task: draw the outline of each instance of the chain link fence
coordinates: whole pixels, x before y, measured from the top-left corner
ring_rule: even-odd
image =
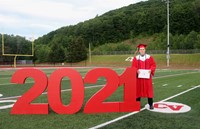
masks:
[[[92,62],[91,64],[89,56],[88,59],[84,61],[76,63],[65,63],[67,62],[53,63],[49,62],[41,63],[34,62],[31,60],[17,60],[17,67],[21,66],[25,67],[24,66],[45,67],[49,66],[54,67],[77,67],[82,66],[80,67],[91,66],[128,66],[130,65],[130,61],[129,60],[125,61],[128,57],[132,57],[134,55],[135,51],[110,51],[108,52],[92,52],[91,54],[92,58]],[[189,50],[170,50],[170,54],[175,54],[170,56],[181,56],[182,53],[183,54],[188,54],[189,57],[191,53],[192,54],[196,54],[196,56],[198,59],[199,61],[200,49],[193,49]],[[3,56],[0,56],[0,68],[3,67],[13,67],[13,58],[9,57],[9,59],[5,58],[5,56],[3,60]],[[150,54],[159,54],[156,56],[162,57],[162,61],[166,59],[165,55],[163,54],[166,54],[166,50],[147,50],[147,53]],[[96,55],[98,58],[98,55],[102,56],[106,59],[96,59]],[[117,57],[114,55],[122,55],[118,57],[120,58],[114,59],[112,58]],[[107,55],[111,55],[112,56],[107,56]],[[180,55],[176,55],[176,54],[180,54]],[[199,65],[198,63],[197,65]],[[196,64],[195,65],[196,67]]]
[[[136,52],[134,51],[109,51],[103,52],[103,51],[101,52],[92,52],[91,55],[126,55],[133,54]],[[180,49],[182,50],[170,50],[170,54],[189,54],[200,53],[200,49],[190,49],[184,50]],[[146,52],[149,54],[166,54],[167,51],[165,50],[147,50]]]

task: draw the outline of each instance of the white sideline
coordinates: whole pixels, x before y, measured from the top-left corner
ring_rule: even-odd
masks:
[[[115,122],[119,120],[121,120],[132,115],[139,113],[138,111],[134,112],[133,112],[122,116],[107,122],[101,124],[90,128],[88,129],[97,129],[105,126]],[[163,102],[171,99],[183,94],[188,92],[197,88],[200,88],[200,85],[196,86],[187,90],[184,91],[172,96],[162,100],[159,102]],[[144,108],[143,107],[140,111],[140,112],[146,109]]]

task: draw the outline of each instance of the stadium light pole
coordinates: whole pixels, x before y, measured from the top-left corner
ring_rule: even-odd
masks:
[[[89,42],[89,62],[91,65],[92,60],[91,62],[91,44]]]
[[[170,25],[169,21],[170,23],[169,18],[169,2],[170,4],[169,0],[167,0],[167,67],[169,67],[170,59],[170,50],[169,37],[169,23]]]
[[[170,63],[170,46],[169,39],[170,41],[169,37],[170,25],[169,14],[170,16],[169,11],[170,13],[169,8],[170,0],[163,0],[161,1],[165,1],[167,5],[167,50],[166,54],[167,62],[167,67],[169,67]]]

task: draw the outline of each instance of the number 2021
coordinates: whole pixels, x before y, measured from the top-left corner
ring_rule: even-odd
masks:
[[[33,86],[24,94],[18,99],[11,110],[11,114],[49,114],[49,105],[53,111],[59,114],[73,114],[79,112],[83,104],[84,100],[84,83],[88,83],[95,84],[99,77],[104,77],[107,81],[104,87],[96,93],[89,99],[84,108],[84,113],[97,113],[120,112],[125,112],[140,111],[140,103],[136,101],[136,70],[133,68],[127,68],[122,75],[118,76],[116,72],[110,69],[106,68],[98,68],[90,70],[86,75],[83,80],[79,72],[73,69],[69,68],[64,68],[56,70],[52,73],[48,79],[45,73],[40,70],[36,69],[26,68],[28,69],[21,69],[15,72],[12,77],[11,82],[19,84],[24,84],[27,78],[33,78],[35,82]],[[68,77],[70,79],[71,83],[72,94],[70,103],[67,105],[63,105],[61,98],[61,82],[64,77]],[[124,97],[122,102],[104,102],[104,100],[110,96],[116,91],[119,86],[124,86]],[[35,99],[43,93],[47,88],[48,103],[50,104],[44,103],[30,103]]]

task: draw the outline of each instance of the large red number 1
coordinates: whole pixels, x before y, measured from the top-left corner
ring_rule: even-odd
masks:
[[[137,102],[136,99],[136,72],[135,68],[127,68],[124,73],[120,76],[120,81],[119,85],[124,85],[124,102],[121,102],[120,105],[120,112],[126,112],[139,111],[140,109],[140,102]]]

